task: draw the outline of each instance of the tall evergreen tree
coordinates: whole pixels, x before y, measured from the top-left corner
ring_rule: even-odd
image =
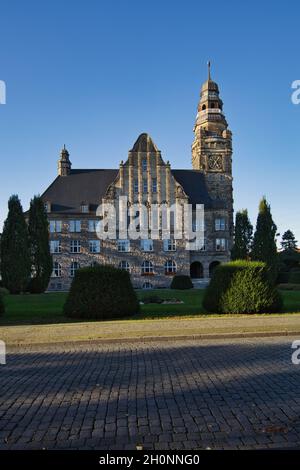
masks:
[[[233,260],[242,259],[248,259],[251,247],[253,232],[253,227],[249,219],[247,209],[236,212],[235,232],[234,243],[231,253],[231,257]]]
[[[284,250],[297,249],[297,243],[298,243],[295,239],[295,237],[292,231],[291,230],[287,230],[283,235],[282,238],[281,245]]]
[[[49,242],[49,233],[48,220],[43,201],[40,196],[36,196],[31,200],[29,212],[29,223],[28,227],[29,231],[30,251],[31,257],[31,270],[32,268],[31,279],[29,285],[29,290],[34,293],[39,293],[44,292],[48,285],[52,270],[52,257],[50,253]]]
[[[25,291],[30,277],[30,264],[29,241],[28,230],[20,201],[17,195],[10,196],[8,203],[8,215],[5,221],[1,241],[1,273],[4,286],[8,288],[11,293],[18,294]]]
[[[251,256],[253,260],[256,260],[265,262],[269,268],[270,276],[271,280],[275,282],[277,276],[278,264],[278,256],[275,236],[276,238],[277,227],[273,220],[270,206],[264,196],[259,205],[259,210],[253,242],[253,247]]]

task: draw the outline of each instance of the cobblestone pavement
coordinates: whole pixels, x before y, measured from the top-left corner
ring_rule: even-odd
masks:
[[[0,365],[0,449],[63,449],[68,448],[101,449],[135,449],[137,444],[142,444],[144,449],[273,448],[296,447],[300,445],[300,367],[291,363],[291,339],[268,339],[201,341],[178,341],[159,343],[96,344],[77,346],[29,348],[15,349],[7,355],[7,365]]]

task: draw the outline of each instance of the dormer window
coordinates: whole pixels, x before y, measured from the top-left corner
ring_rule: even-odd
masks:
[[[89,205],[85,203],[82,203],[81,206],[81,212],[84,213],[88,213],[89,211]]]
[[[48,201],[47,200],[44,204],[44,206],[46,213],[50,213],[51,211],[51,203]]]

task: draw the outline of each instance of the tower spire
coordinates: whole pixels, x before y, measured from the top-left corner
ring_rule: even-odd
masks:
[[[211,64],[210,59],[207,63],[208,69],[208,80],[211,80]]]

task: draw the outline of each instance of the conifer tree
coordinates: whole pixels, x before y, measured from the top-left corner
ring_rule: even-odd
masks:
[[[28,227],[29,233],[30,250],[31,260],[31,279],[29,285],[30,292],[35,293],[40,293],[45,291],[48,285],[52,271],[52,257],[50,253],[49,242],[49,225],[43,201],[40,196],[36,196],[31,200],[29,212],[29,223]]]
[[[277,227],[273,220],[270,206],[264,196],[260,202],[260,203],[253,243],[252,255],[251,256],[253,260],[262,261],[266,263],[269,268],[269,271],[271,280],[275,282],[277,276],[278,264],[278,258],[276,242],[275,236],[276,238]]]
[[[248,211],[246,209],[237,212],[236,215],[235,229],[234,244],[231,252],[231,256],[232,260],[244,259],[248,259],[251,247],[253,231],[253,227],[249,219],[248,215]]]
[[[17,195],[12,195],[8,202],[8,215],[5,221],[1,241],[1,273],[4,286],[12,293],[17,294],[25,291],[29,281],[31,264],[30,262],[29,243],[28,228],[24,216],[20,200]]]
[[[297,249],[297,242],[293,233],[291,230],[287,230],[282,236],[282,238],[281,245],[284,250]]]

